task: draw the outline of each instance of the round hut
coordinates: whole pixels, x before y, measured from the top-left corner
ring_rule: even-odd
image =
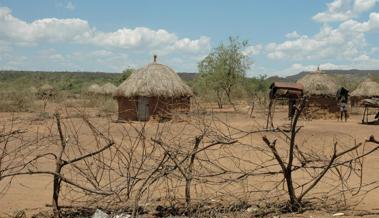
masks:
[[[154,61],[151,63],[133,72],[116,90],[113,95],[118,103],[118,120],[135,120],[144,121],[149,120],[152,116],[160,118],[171,118],[174,112],[188,112],[190,108],[190,98],[193,94],[189,86],[185,84],[173,69],[165,65],[157,63],[156,58],[158,57],[154,55]]]
[[[317,71],[309,73],[302,78],[297,81],[297,83],[303,84],[304,88],[304,94],[308,96],[308,106],[311,108],[316,108],[326,110],[330,113],[334,113],[339,111],[338,105],[336,99],[336,95],[338,88],[335,81],[332,77],[321,71],[318,68]]]
[[[48,84],[45,84],[41,86],[38,91],[38,95],[43,98],[44,97],[51,97],[55,95],[56,94],[55,91],[54,87]]]
[[[34,86],[31,86],[29,89],[29,90],[32,95],[36,95],[38,93],[38,89]]]
[[[91,85],[87,88],[87,93],[90,94],[99,94],[101,91],[101,87],[97,84],[95,83]]]
[[[107,82],[109,83],[104,84],[101,88],[101,94],[108,95],[112,95],[115,91],[117,88],[114,84]]]
[[[358,104],[361,100],[373,97],[379,97],[379,83],[376,82],[369,78],[367,78],[358,85],[356,89],[352,92],[351,93],[351,105],[354,106],[358,105]]]

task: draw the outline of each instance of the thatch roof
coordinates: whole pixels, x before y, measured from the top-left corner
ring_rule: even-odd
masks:
[[[101,87],[97,84],[95,83],[91,85],[87,88],[87,91],[88,93],[97,94],[101,92]]]
[[[53,91],[54,89],[54,87],[48,84],[46,84],[42,85],[39,89],[41,91]]]
[[[147,97],[156,96],[172,97],[189,96],[193,95],[192,91],[189,86],[184,83],[174,70],[169,67],[165,65],[159,64],[154,61],[153,63],[147,65],[131,74],[129,78],[124,81],[117,89],[114,94],[115,97],[121,97],[143,96]]]
[[[304,92],[309,95],[336,95],[337,90],[338,88],[333,78],[326,74],[318,70],[318,71],[313,72],[306,75],[296,82],[304,85]]]
[[[358,86],[351,94],[351,96],[363,96],[368,97],[375,96],[379,96],[379,83],[378,83],[374,81],[369,78],[367,78],[367,79],[361,82]]]
[[[372,99],[365,99],[361,101],[361,104],[367,107],[379,108],[379,98],[374,98]]]
[[[52,86],[48,84],[45,84],[41,86],[38,90],[38,95],[43,96],[52,96],[56,94],[56,92],[53,86]]]
[[[38,89],[34,86],[31,86],[29,89],[29,90],[31,94],[35,94],[38,93]]]
[[[104,84],[101,88],[101,94],[110,95],[112,95],[115,91],[117,88],[114,84],[110,83],[108,83]]]

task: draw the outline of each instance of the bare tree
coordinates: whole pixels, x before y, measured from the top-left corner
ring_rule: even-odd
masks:
[[[338,151],[338,142],[333,143],[333,149],[329,157],[324,157],[314,152],[310,153],[302,152],[296,142],[296,136],[301,128],[297,126],[298,120],[306,104],[307,98],[304,98],[296,109],[296,113],[292,122],[289,135],[283,131],[279,130],[289,141],[289,147],[287,152],[287,162],[285,159],[276,148],[277,140],[270,141],[267,136],[263,136],[263,140],[270,150],[281,170],[277,172],[283,175],[287,188],[286,190],[289,198],[290,207],[288,208],[292,211],[296,211],[301,210],[304,205],[304,197],[308,195],[323,179],[327,173],[332,171],[336,172],[337,178],[342,182],[349,180],[352,171],[361,178],[362,174],[358,173],[363,168],[362,160],[364,157],[379,149],[378,145],[371,148],[372,149],[359,151],[359,150],[365,143],[357,143],[341,151]],[[310,176],[309,179],[303,182],[294,181],[293,174],[298,171],[303,171]],[[350,173],[341,174],[341,170],[349,171]],[[378,143],[372,137],[369,142]],[[298,160],[297,164],[293,163],[296,158]],[[302,190],[298,193],[295,193],[298,189]],[[361,182],[358,186],[362,186]]]
[[[109,191],[105,191],[96,186],[88,187],[76,181],[77,178],[71,179],[64,175],[63,171],[64,167],[71,165],[75,165],[76,163],[97,155],[103,152],[113,146],[114,142],[96,130],[96,129],[88,120],[84,119],[85,123],[92,129],[95,138],[100,137],[106,142],[104,146],[94,151],[80,155],[74,158],[64,158],[68,156],[68,151],[67,153],[69,136],[65,136],[63,131],[60,114],[56,112],[55,117],[59,143],[59,149],[55,152],[41,152],[41,150],[46,150],[48,144],[43,144],[42,141],[49,142],[51,140],[55,141],[55,135],[44,136],[43,139],[39,138],[27,142],[28,145],[39,145],[44,148],[37,151],[42,153],[35,154],[33,151],[29,151],[20,153],[20,150],[25,146],[17,144],[13,146],[18,152],[16,159],[22,159],[17,163],[12,165],[8,156],[8,165],[4,167],[0,176],[0,181],[5,178],[23,175],[30,175],[43,174],[52,175],[53,177],[52,205],[54,213],[54,217],[60,217],[59,199],[62,183],[63,182],[74,187],[86,192],[103,195],[108,195],[113,194]],[[38,161],[49,156],[55,160],[55,166],[54,170],[40,170],[38,167]],[[3,142],[7,143],[1,147],[3,155],[8,154],[7,145],[9,138]],[[17,134],[20,131],[14,132],[15,131],[8,133],[8,136]],[[84,170],[79,168],[81,167],[75,166],[80,172]]]
[[[346,146],[337,140],[323,154],[301,146],[297,136],[302,132],[298,122],[307,99],[303,99],[298,106],[289,130],[277,128],[271,133],[257,125],[251,129],[242,129],[234,126],[217,114],[192,113],[184,122],[154,122],[114,124],[102,119],[99,124],[85,116],[80,119],[66,119],[56,114],[47,131],[34,132],[21,130],[11,125],[0,130],[0,183],[15,176],[43,174],[51,175],[53,183],[52,198],[52,206],[56,217],[60,216],[61,202],[66,196],[71,206],[83,205],[87,207],[129,208],[134,218],[140,213],[144,202],[152,201],[156,197],[166,194],[178,207],[184,202],[183,210],[173,213],[195,216],[207,211],[212,214],[235,210],[244,209],[255,202],[267,201],[267,205],[277,209],[283,205],[275,202],[285,198],[289,200],[286,209],[297,211],[308,208],[309,199],[319,197],[313,191],[322,185],[332,184],[331,188],[324,193],[328,200],[336,196],[347,198],[345,194],[349,192],[355,196],[370,184],[364,184],[363,177],[364,158],[379,149],[379,142],[373,137],[364,142]],[[244,204],[227,207],[218,202],[216,198],[233,201],[246,200]],[[40,168],[46,161],[55,165],[50,169]],[[214,209],[204,208],[202,202],[214,203]],[[206,189],[206,196],[200,199],[198,189]],[[358,184],[349,185],[353,176],[358,177]],[[271,210],[260,211],[256,214],[263,216]],[[75,197],[69,196],[72,191]]]

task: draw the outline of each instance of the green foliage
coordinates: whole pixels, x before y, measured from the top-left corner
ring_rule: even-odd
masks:
[[[260,75],[259,77],[255,78],[246,78],[244,81],[244,87],[249,97],[255,97],[262,94],[267,94],[270,84],[271,83],[267,80],[267,76],[265,75]]]
[[[135,72],[135,69],[131,68],[128,68],[126,69],[121,73],[120,78],[118,82],[118,84],[120,84],[128,78],[131,74]]]
[[[11,90],[24,90],[28,89],[32,86],[38,88],[44,84],[48,84],[54,87],[58,92],[63,90],[68,91],[72,93],[80,93],[84,89],[94,83],[100,84],[104,84],[108,82],[115,84],[118,84],[120,75],[119,73],[97,73],[85,72],[50,72],[28,71],[0,71],[0,92]]]
[[[350,90],[350,92],[356,89],[360,81],[358,80],[345,75],[340,75],[336,74],[338,75],[334,75],[336,82],[338,86],[343,87],[349,90]]]
[[[0,110],[2,112],[28,112],[33,111],[35,106],[34,104],[35,96],[31,94],[31,93],[24,90],[14,90],[10,91],[1,93]]]
[[[242,82],[245,77],[245,72],[249,69],[251,64],[248,57],[243,52],[244,48],[248,45],[247,41],[240,41],[236,38],[230,37],[228,44],[222,43],[217,47],[198,64],[199,74],[195,86],[198,92],[205,94],[208,94],[213,91],[216,96],[220,107],[222,107],[223,97],[225,94],[231,104],[231,95],[235,87]]]

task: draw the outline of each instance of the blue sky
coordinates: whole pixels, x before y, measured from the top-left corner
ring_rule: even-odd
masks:
[[[244,51],[254,63],[248,73],[251,76],[262,74],[273,75],[288,75],[295,74],[303,70],[313,70],[319,65],[324,69],[379,69],[379,0],[253,0],[249,1],[239,0],[205,0],[126,1],[110,0],[106,1],[94,0],[0,0],[0,69],[35,70],[60,70],[120,72],[127,67],[140,67],[150,62],[154,53],[158,54],[158,61],[170,66],[179,72],[196,72],[198,63],[215,47],[232,36],[249,41],[249,47]]]

